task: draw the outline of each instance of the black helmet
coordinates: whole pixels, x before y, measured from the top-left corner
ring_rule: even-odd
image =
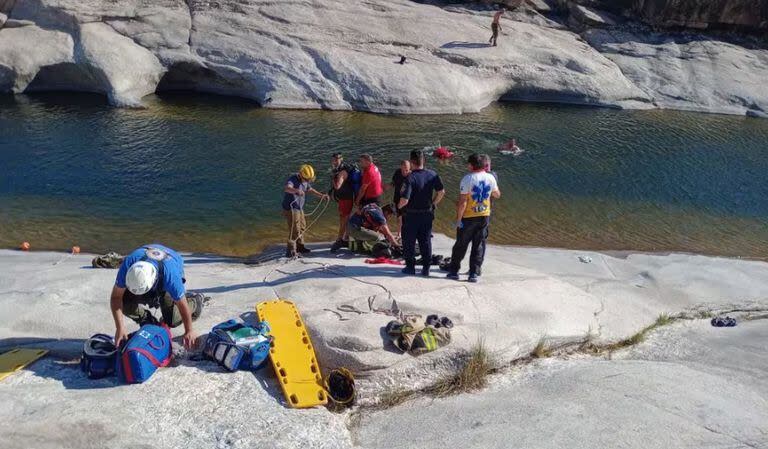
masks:
[[[378,242],[371,248],[371,253],[374,258],[384,257],[387,258],[391,258],[392,254],[390,246],[387,242]]]

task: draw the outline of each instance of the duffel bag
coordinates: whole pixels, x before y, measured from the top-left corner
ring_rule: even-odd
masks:
[[[131,335],[128,340],[120,349],[116,363],[116,369],[119,379],[125,383],[142,383],[149,379],[158,368],[166,366],[170,363],[172,354],[171,335],[169,328],[155,325],[144,325],[136,332]]]

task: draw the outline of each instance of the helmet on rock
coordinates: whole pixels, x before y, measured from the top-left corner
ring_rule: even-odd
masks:
[[[299,169],[299,175],[304,179],[311,182],[315,180],[315,173],[314,169],[311,165],[307,164],[303,164]]]
[[[135,295],[142,295],[148,292],[156,283],[158,275],[158,271],[154,264],[146,261],[140,261],[133,264],[129,269],[126,275],[126,286],[129,291]]]

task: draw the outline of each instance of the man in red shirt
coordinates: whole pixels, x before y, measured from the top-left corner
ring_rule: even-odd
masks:
[[[370,204],[374,203],[378,204],[383,191],[382,179],[381,174],[377,166],[373,162],[373,157],[369,154],[364,154],[360,156],[359,163],[362,173],[361,185],[355,202],[358,208]]]

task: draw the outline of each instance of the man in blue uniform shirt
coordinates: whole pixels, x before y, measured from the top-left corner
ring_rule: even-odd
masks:
[[[116,346],[128,338],[123,321],[123,314],[140,325],[147,324],[159,324],[148,308],[160,308],[164,323],[170,327],[176,327],[183,323],[185,331],[183,338],[184,346],[191,349],[196,337],[191,323],[201,315],[203,306],[202,298],[196,297],[190,301],[186,298],[183,259],[177,252],[160,244],[150,244],[137,249],[127,256],[119,268],[110,301],[112,313],[116,328],[115,335]]]
[[[435,208],[443,198],[445,194],[444,187],[440,178],[434,171],[425,168],[425,157],[423,151],[411,151],[410,157],[412,170],[402,185],[401,196],[398,207],[404,210],[403,223],[401,232],[403,251],[406,266],[403,270],[404,274],[415,274],[415,245],[417,240],[423,261],[422,274],[428,277],[432,255],[431,242]]]

